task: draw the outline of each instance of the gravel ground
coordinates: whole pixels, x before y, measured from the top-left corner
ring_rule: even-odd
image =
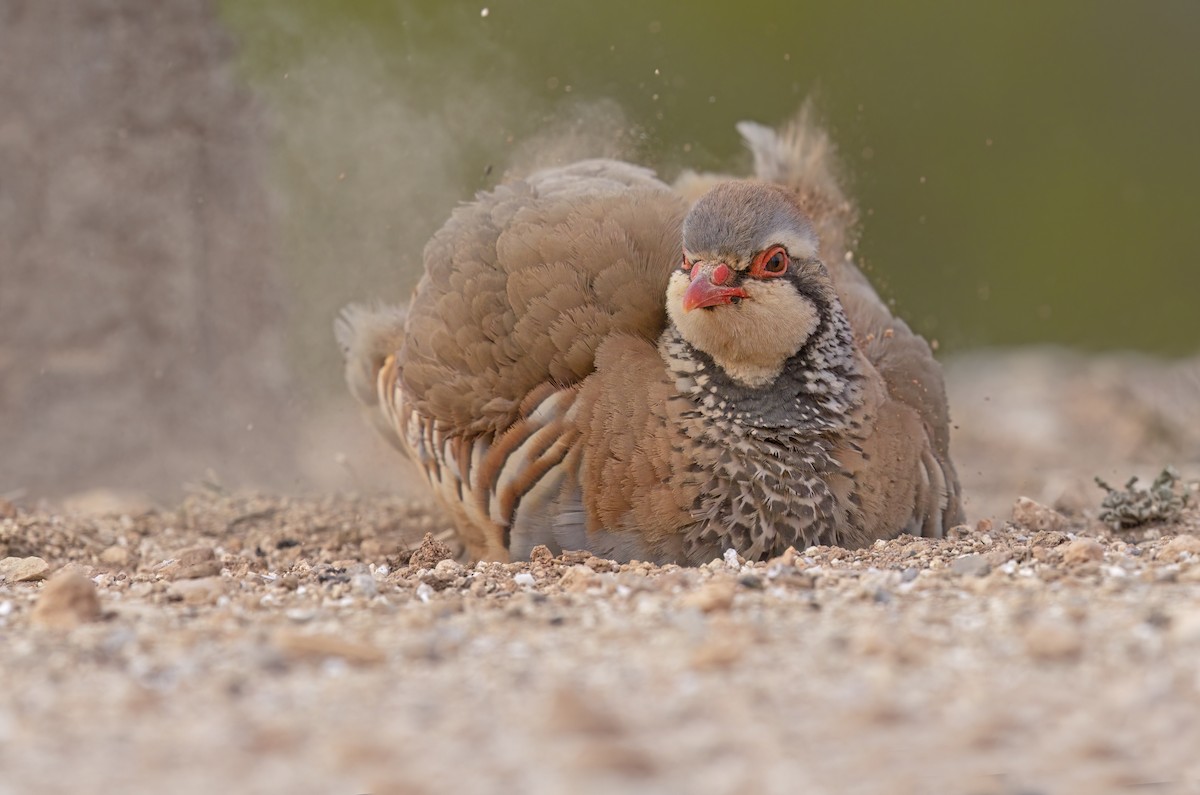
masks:
[[[1081,447],[1073,465],[1042,481],[1033,496],[1055,507],[1007,496],[1004,515],[979,519],[939,542],[903,537],[860,551],[816,547],[756,565],[730,558],[696,569],[617,564],[580,554],[536,556],[531,564],[461,564],[440,540],[447,526],[422,499],[342,496],[308,499],[236,494],[205,487],[171,510],[128,503],[78,509],[0,503],[0,793],[199,793],[682,792],[691,793],[1006,793],[1200,792],[1200,514],[1194,505],[1120,532],[1097,520],[1102,491],[1075,492],[1102,453]],[[1014,479],[1030,476],[1010,437],[1003,464],[986,467],[987,433],[960,431],[964,476],[979,505],[998,504]]]

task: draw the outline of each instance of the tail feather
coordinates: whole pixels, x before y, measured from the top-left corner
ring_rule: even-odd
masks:
[[[334,332],[345,361],[345,378],[351,393],[364,407],[373,408],[379,404],[377,381],[379,373],[388,357],[398,352],[404,341],[404,330],[407,313],[405,309],[392,306],[351,304],[342,309],[334,323]]]

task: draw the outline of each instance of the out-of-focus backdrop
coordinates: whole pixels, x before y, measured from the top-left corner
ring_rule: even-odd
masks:
[[[1200,128],[1200,6],[1187,2],[915,3],[657,2],[374,0],[85,0],[70,4],[0,0],[0,496],[60,498],[95,488],[165,499],[198,480],[286,489],[374,488],[401,479],[344,399],[330,325],[337,308],[349,300],[403,301],[419,276],[421,247],[455,204],[513,172],[582,155],[619,155],[657,168],[668,179],[684,168],[739,171],[747,162],[732,125],[741,118],[780,123],[812,94],[834,132],[864,216],[860,255],[884,295],[947,355],[963,445],[1029,441],[1022,454],[995,447],[996,468],[1029,470],[1026,488],[1054,497],[1037,465],[1079,440],[1116,433],[1120,456],[1197,461],[1200,418],[1198,365],[1152,358],[1194,356],[1200,349],[1200,223],[1196,223]],[[1094,359],[1061,352],[1019,359],[978,350],[1032,345],[1135,355]],[[986,482],[993,462],[968,451],[963,478]],[[997,396],[1017,379],[1019,398]]]

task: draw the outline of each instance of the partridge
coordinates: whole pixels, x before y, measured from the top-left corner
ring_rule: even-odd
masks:
[[[883,304],[847,251],[856,216],[836,178],[829,137],[804,114],[780,131],[745,122],[738,126],[756,160],[754,180],[692,175],[670,187],[645,168],[610,160],[588,160],[505,183],[457,209],[424,249],[425,272],[407,308],[348,306],[336,322],[349,387],[387,437],[417,464],[474,558],[497,560],[525,559],[538,544],[615,559],[702,564],[732,549],[753,560],[816,544],[856,547],[904,533],[937,537],[962,518],[959,485],[948,451],[948,409],[941,372],[927,343]]]

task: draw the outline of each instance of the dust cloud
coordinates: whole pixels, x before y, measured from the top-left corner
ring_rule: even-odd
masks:
[[[505,177],[585,156],[630,156],[639,140],[615,103],[556,98],[517,77],[508,57],[478,25],[458,25],[460,66],[450,72],[416,28],[399,51],[353,24],[320,33],[286,4],[237,18],[231,27],[211,6],[139,0],[99,0],[65,13],[31,1],[5,4],[0,49],[13,57],[0,73],[0,103],[12,110],[0,128],[0,445],[0,497],[71,499],[79,505],[175,500],[185,489],[256,487],[289,492],[407,490],[410,473],[362,421],[344,390],[330,323],[348,301],[405,302],[420,276],[423,245],[457,204]],[[253,39],[264,62],[247,57],[245,44]]]

